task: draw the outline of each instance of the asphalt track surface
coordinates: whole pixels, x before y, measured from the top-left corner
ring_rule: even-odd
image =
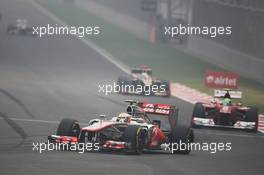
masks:
[[[264,135],[251,133],[234,131],[204,130],[195,130],[196,141],[217,142],[232,142],[232,152],[218,152],[214,154],[204,151],[196,151],[187,156],[183,155],[173,155],[161,153],[148,153],[138,156],[133,156],[121,154],[101,153],[89,153],[79,154],[75,152],[46,152],[42,154],[32,151],[32,142],[45,142],[48,135],[56,131],[57,122],[66,117],[73,117],[81,122],[85,123],[101,114],[113,116],[124,110],[125,105],[122,101],[126,99],[143,99],[142,97],[128,96],[114,94],[106,96],[98,92],[98,84],[111,83],[120,75],[124,73],[96,52],[79,40],[73,37],[57,36],[42,38],[22,36],[7,36],[6,31],[7,24],[14,23],[17,18],[26,18],[33,25],[39,25],[54,24],[54,22],[28,3],[18,0],[0,0],[0,10],[3,15],[3,19],[0,25],[0,154],[0,174],[79,174],[84,173],[93,175],[100,174],[125,174],[129,175],[140,174],[199,174],[203,175],[212,174],[263,174],[264,142]],[[190,123],[192,105],[176,98],[168,98],[146,97],[144,101],[174,104],[180,108],[180,123]]]

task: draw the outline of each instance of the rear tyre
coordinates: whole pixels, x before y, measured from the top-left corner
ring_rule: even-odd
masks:
[[[121,87],[125,87],[123,86],[128,84],[128,78],[123,76],[122,76],[118,78],[117,83],[117,85],[120,87],[116,87],[115,91],[119,93],[126,93],[126,90]]]
[[[165,94],[164,97],[170,97],[171,93],[170,92],[170,82],[168,81],[164,81],[163,80],[162,85],[164,88],[166,92],[166,96]]]
[[[135,154],[141,154],[144,147],[145,139],[145,133],[141,126],[135,125],[130,125],[125,129],[124,134],[124,141],[130,144],[130,150],[129,148],[128,153]]]
[[[165,83],[165,87],[167,94],[166,92],[166,97],[170,97],[171,96],[170,83],[171,82],[167,81]]]
[[[250,109],[246,111],[245,115],[246,117],[246,121],[249,122],[256,122],[256,125],[253,131],[257,132],[258,126],[258,109],[254,107],[251,107]]]
[[[196,103],[193,110],[193,117],[204,118],[205,118],[205,110],[202,103]]]
[[[33,31],[33,29],[32,28],[29,28],[25,29],[25,34],[30,36],[34,36]]]
[[[132,80],[132,84],[134,88],[135,92],[132,93],[138,93],[138,94],[143,96],[146,95],[152,95],[152,92],[150,88],[152,87],[148,86],[144,86],[146,85],[143,83],[144,82],[138,79],[134,80]],[[141,93],[136,90],[137,88],[138,87],[142,87],[142,91]]]
[[[16,29],[16,26],[12,25],[8,25],[7,28],[7,33],[10,35],[14,34]]]
[[[193,131],[190,127],[182,125],[179,125],[173,129],[171,134],[172,138],[171,140],[174,145],[174,149],[176,149],[172,152],[175,154],[189,154],[191,151],[190,142],[191,144],[194,140],[194,135]],[[177,149],[176,147],[177,145]]]
[[[57,129],[57,135],[64,136],[79,137],[80,131],[80,126],[77,120],[71,119],[65,118],[67,119],[63,119],[60,123]]]

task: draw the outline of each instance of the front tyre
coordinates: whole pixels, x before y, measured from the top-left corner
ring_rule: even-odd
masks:
[[[196,103],[193,109],[193,112],[192,117],[205,118],[206,118],[205,111],[203,104],[198,102],[199,103]],[[192,127],[196,128],[200,127],[199,126],[193,123],[192,122]]]
[[[247,110],[245,114],[246,118],[245,120],[248,122],[255,122],[256,124],[255,123],[255,128],[252,130],[255,132],[257,132],[258,126],[258,109],[254,107],[251,107],[251,108]]]
[[[124,141],[130,144],[129,148],[128,153],[137,154],[141,154],[143,149],[144,149],[145,139],[145,133],[141,126],[135,125],[130,125],[125,129],[124,134]]]
[[[57,135],[64,136],[79,137],[80,131],[80,126],[77,120],[66,118],[62,120],[59,125],[57,129]]]
[[[204,118],[205,118],[205,111],[204,107],[202,103],[196,103],[193,110],[193,117]]]

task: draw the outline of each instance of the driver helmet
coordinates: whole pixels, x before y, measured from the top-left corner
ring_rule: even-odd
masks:
[[[142,72],[141,75],[142,79],[148,79],[149,76],[148,75],[146,72]]]
[[[124,113],[120,113],[117,118],[117,122],[125,123],[129,123],[131,120],[131,115],[127,113],[123,112]]]
[[[16,20],[17,26],[18,27],[22,29],[25,29],[27,27],[27,23],[28,23],[26,19],[18,19]]]
[[[231,99],[229,98],[224,98],[223,102],[222,102],[224,106],[227,106],[231,104]]]
[[[145,85],[151,85],[152,83],[152,78],[145,72],[144,71],[141,75],[141,79],[144,81]]]

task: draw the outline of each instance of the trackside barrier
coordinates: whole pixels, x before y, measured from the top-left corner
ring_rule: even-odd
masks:
[[[259,117],[259,124],[258,129],[259,131],[264,133],[264,115],[262,114],[260,114]]]

